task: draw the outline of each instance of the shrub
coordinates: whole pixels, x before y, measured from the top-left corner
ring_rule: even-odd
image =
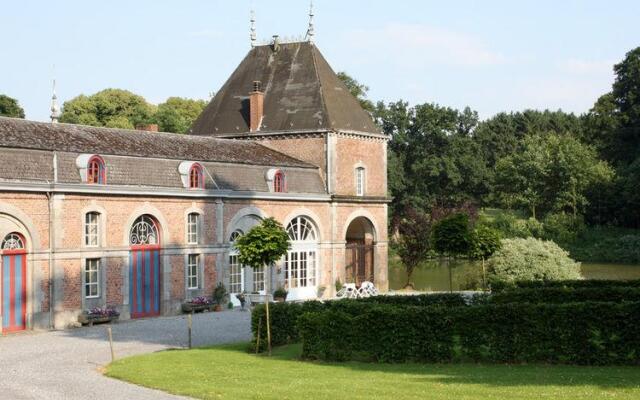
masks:
[[[614,302],[616,303],[625,301],[640,302],[640,288],[610,286],[612,287],[580,287],[576,288],[568,287],[551,287],[529,288],[521,288],[506,290],[492,294],[487,301],[493,304],[522,303],[545,303],[545,304],[593,301],[598,302]]]
[[[513,282],[521,280],[552,280],[575,279],[580,278],[580,264],[572,260],[567,253],[553,242],[531,238],[523,239],[503,239],[501,248],[489,260],[488,278],[491,283],[500,282]]]
[[[563,288],[599,288],[622,287],[640,288],[640,280],[631,280],[627,281],[621,280],[559,280],[555,281],[518,281],[506,283],[504,282],[497,283],[491,287],[494,292],[515,288],[554,288],[558,287]]]
[[[583,218],[580,216],[573,216],[569,214],[561,213],[557,214],[549,214],[544,218],[543,225],[543,236],[545,239],[552,240],[559,243],[568,243],[572,242],[585,231],[585,226]]]
[[[438,362],[454,360],[466,360],[500,362],[541,362],[598,365],[617,364],[640,365],[640,338],[637,334],[637,327],[640,322],[640,302],[610,303],[583,302],[563,304],[535,304],[523,303],[478,305],[471,307],[419,307],[366,304],[356,315],[333,309],[306,313],[298,319],[304,357],[331,360],[367,359],[385,362]]]

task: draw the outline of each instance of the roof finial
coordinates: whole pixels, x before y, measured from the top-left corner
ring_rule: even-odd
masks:
[[[251,46],[252,48],[256,46],[256,40],[257,42],[256,34],[255,21],[256,23],[255,17],[255,13],[253,9],[251,9],[250,14],[250,36]]]
[[[314,43],[314,38],[315,32],[314,27],[313,16],[314,18],[313,5],[313,0],[310,0],[309,15],[309,20],[308,29],[306,34],[306,38],[310,43]]]
[[[51,113],[50,117],[51,119],[51,123],[58,123],[58,121],[61,115],[60,108],[58,105],[57,101],[56,88],[56,81],[57,80],[53,79],[53,88],[51,102]]]

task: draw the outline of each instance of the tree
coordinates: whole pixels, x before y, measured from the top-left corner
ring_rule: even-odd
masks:
[[[395,241],[397,252],[402,261],[407,273],[407,281],[405,287],[412,287],[413,285],[411,281],[414,269],[428,257],[431,250],[430,233],[431,235],[431,218],[423,212],[409,208],[399,223],[399,233],[398,237]]]
[[[545,241],[529,237],[531,238],[502,239],[501,247],[489,260],[489,282],[498,282],[513,283],[517,281],[571,280],[581,278],[580,265],[570,258],[569,254],[552,241]]]
[[[433,228],[432,239],[432,244],[435,251],[447,258],[447,264],[449,271],[450,291],[452,291],[452,274],[450,262],[450,257],[456,258],[463,255],[467,255],[471,249],[472,243],[469,224],[469,218],[466,214],[460,213],[456,213],[445,218],[436,223]]]
[[[155,115],[155,119],[158,124],[161,131],[165,132],[186,133],[191,126],[193,122],[202,112],[207,104],[205,100],[198,100],[176,97],[170,97],[163,103],[159,104]]]
[[[15,118],[20,118],[24,119],[25,117],[24,109],[20,106],[17,100],[6,95],[0,93],[0,116],[10,117]]]
[[[483,282],[483,286],[486,290],[486,275],[485,260],[492,256],[501,246],[499,231],[487,226],[482,225],[477,227],[472,231],[471,238],[471,250],[469,254],[471,258],[481,260]]]
[[[357,99],[364,110],[369,112],[373,112],[374,108],[374,103],[367,99],[367,94],[369,90],[369,87],[359,82],[345,72],[338,72],[337,75],[340,80],[346,85],[352,95]]]
[[[586,192],[589,187],[596,184],[609,181],[613,175],[613,171],[606,162],[599,160],[593,147],[583,144],[570,135],[547,134],[541,137],[529,136],[523,140],[522,150],[500,159],[496,165],[495,185],[504,205],[508,207],[515,205],[528,209],[534,219],[538,217],[538,209],[541,208],[543,212],[570,210],[575,217],[588,203]]]
[[[125,90],[115,89],[106,89],[90,96],[81,95],[64,103],[60,122],[117,128],[132,129],[141,124],[153,123],[156,107],[150,104],[142,97]]]
[[[236,239],[235,246],[239,253],[238,257],[239,263],[256,268],[265,268],[265,290],[267,297],[270,293],[271,268],[273,264],[286,254],[289,247],[289,238],[287,233],[281,224],[272,218],[267,218],[247,232]],[[269,308],[268,296],[265,302],[268,354],[271,355],[271,338]]]

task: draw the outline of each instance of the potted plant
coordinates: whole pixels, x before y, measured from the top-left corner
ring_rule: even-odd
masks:
[[[222,282],[219,282],[215,288],[213,294],[213,299],[215,303],[214,311],[223,311],[223,305],[227,303],[228,299],[228,293],[226,288]]]
[[[283,302],[285,301],[288,294],[288,293],[283,287],[279,287],[279,288],[275,290],[273,296],[274,296],[274,300],[278,302]]]
[[[191,313],[211,310],[213,305],[213,301],[209,298],[204,296],[200,296],[187,300],[182,303],[182,311],[186,313]]]
[[[101,323],[110,322],[114,321],[118,319],[120,314],[118,310],[113,306],[108,306],[104,307],[95,307],[88,310],[84,311],[79,315],[78,320],[81,324],[91,326],[95,323]]]

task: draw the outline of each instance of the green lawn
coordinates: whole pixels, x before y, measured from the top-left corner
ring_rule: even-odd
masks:
[[[246,353],[247,344],[185,350],[166,351],[119,360],[107,367],[108,376],[173,393],[204,399],[299,399],[306,400],[325,399],[329,400],[418,399],[640,399],[640,368],[626,367],[590,367],[533,365],[417,364],[320,363],[299,361],[300,346],[289,346],[276,349],[272,358]]]

